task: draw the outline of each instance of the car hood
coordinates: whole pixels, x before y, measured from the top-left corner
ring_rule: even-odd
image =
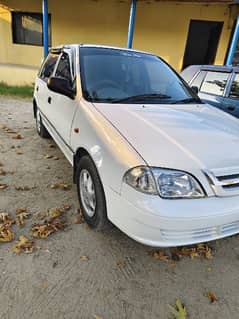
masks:
[[[194,167],[199,167],[202,169],[218,169],[228,167],[239,167],[239,120],[217,109],[206,104],[163,105],[163,104],[146,105],[132,104],[112,104],[94,103],[95,107],[101,112],[128,141],[141,156],[148,165],[153,166],[182,169],[187,171]]]

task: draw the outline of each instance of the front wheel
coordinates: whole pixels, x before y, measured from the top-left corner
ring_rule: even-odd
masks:
[[[89,226],[93,228],[98,230],[102,230],[106,228],[109,224],[107,217],[106,202],[103,187],[95,165],[89,156],[83,156],[80,160],[78,164],[76,175],[77,186],[78,196],[82,213],[85,220]]]
[[[39,135],[43,138],[50,138],[50,136],[47,130],[42,122],[42,120],[39,108],[37,106],[36,111],[36,128]]]

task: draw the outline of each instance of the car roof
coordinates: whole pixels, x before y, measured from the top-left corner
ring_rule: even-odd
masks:
[[[189,69],[198,70],[209,70],[221,72],[225,72],[229,73],[234,72],[239,72],[239,67],[237,66],[231,66],[213,65],[192,65],[184,69],[187,70],[191,70]],[[185,70],[181,71],[184,72],[184,71]]]
[[[225,72],[229,73],[234,72],[239,72],[239,67],[237,66],[228,66],[212,65],[201,65],[200,69],[203,70],[209,70]]]
[[[131,52],[147,54],[156,56],[154,53],[138,50],[126,48],[127,47],[120,47],[104,45],[90,44],[68,44],[64,45],[60,45],[55,47],[51,47],[50,50],[52,52],[60,52],[65,49],[68,49],[80,47],[97,48],[111,49],[118,50],[131,51]]]
[[[189,83],[195,76],[199,71],[199,70],[206,71],[211,71],[229,73],[239,73],[239,67],[237,66],[230,66],[212,65],[192,65],[187,67],[179,74],[183,77],[183,78],[185,81]]]

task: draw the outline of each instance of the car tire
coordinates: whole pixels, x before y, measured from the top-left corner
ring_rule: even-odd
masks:
[[[77,189],[80,206],[83,217],[86,223],[92,228],[96,230],[102,230],[107,229],[110,224],[107,217],[107,212],[105,196],[103,187],[96,167],[94,163],[90,157],[85,155],[80,159],[77,167],[76,176]]]
[[[36,111],[36,128],[39,135],[40,136],[43,138],[50,138],[50,135],[42,122],[42,120],[39,108],[37,106]]]

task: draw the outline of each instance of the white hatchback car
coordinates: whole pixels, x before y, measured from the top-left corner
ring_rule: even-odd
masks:
[[[40,136],[45,137],[51,135],[72,165],[74,181],[77,185],[80,206],[85,220],[92,228],[101,229],[110,221],[132,238],[142,243],[153,246],[175,246],[196,243],[225,237],[239,232],[239,120],[219,110],[201,102],[197,96],[169,65],[155,55],[126,49],[89,45],[71,45],[51,49],[41,68],[36,80],[33,104],[37,130]]]

